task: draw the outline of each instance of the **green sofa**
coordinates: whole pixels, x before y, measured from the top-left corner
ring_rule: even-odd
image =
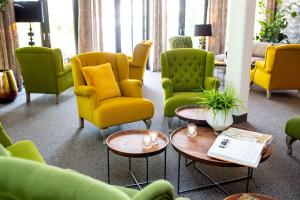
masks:
[[[175,110],[179,107],[185,105],[190,105],[195,104],[195,98],[201,97],[201,93],[199,90],[205,90],[216,89],[220,86],[220,82],[213,76],[214,68],[214,53],[198,49],[186,48],[180,49],[175,49],[167,51],[161,53],[160,60],[162,71],[161,75],[162,77],[161,81],[164,92],[164,116],[168,117],[168,121],[169,131],[171,131],[172,120],[175,115]]]
[[[39,162],[41,163],[45,163],[45,162],[39,151],[36,147],[34,143],[32,141],[26,140],[19,141],[15,143],[12,143],[12,142],[8,135],[4,130],[2,125],[0,122],[0,144],[10,152],[13,157],[21,158]]]
[[[169,39],[170,48],[172,49],[181,48],[193,48],[193,44],[192,40],[190,36],[184,36],[178,35],[180,36],[174,36],[170,38]]]
[[[296,140],[300,140],[300,116],[299,116],[288,120],[285,127],[285,131],[287,136],[286,135],[286,139],[287,147],[288,147],[287,154],[290,155],[292,154],[292,145]]]
[[[24,47],[16,49],[16,55],[18,62],[20,66],[21,72],[24,82],[26,92],[27,102],[31,101],[30,100],[30,93],[37,93],[56,94],[56,103],[59,104],[59,94],[73,86],[73,81],[71,69],[71,64],[63,64],[62,54],[60,49],[52,49],[44,47]]]

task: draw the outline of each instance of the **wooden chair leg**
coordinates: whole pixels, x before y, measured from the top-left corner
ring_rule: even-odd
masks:
[[[152,122],[152,120],[150,119],[146,119],[148,120],[143,120],[146,125],[146,128],[149,129],[150,129]]]
[[[106,142],[106,134],[107,128],[102,129],[101,127],[100,132],[101,134],[103,139],[103,143],[105,146]]]
[[[56,104],[59,104],[59,94],[56,94]]]
[[[28,92],[26,92],[26,101],[28,104],[31,100],[30,97],[30,93]]]
[[[167,121],[168,127],[168,132],[171,133],[172,131],[172,125],[173,117],[168,117]]]
[[[265,91],[268,93],[266,93],[267,99],[269,99],[271,98],[271,91],[269,90]]]
[[[79,126],[80,128],[84,128],[84,118],[80,117],[79,118]]]
[[[287,148],[287,154],[290,155],[292,154],[292,145],[296,140],[296,138],[291,137],[287,135],[286,138],[286,142],[288,150]]]

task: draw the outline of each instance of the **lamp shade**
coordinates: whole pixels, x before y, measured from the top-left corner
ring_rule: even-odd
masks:
[[[14,10],[15,8],[15,16],[16,22],[43,22],[44,20],[42,1],[15,1]]]
[[[212,36],[212,31],[211,24],[198,24],[200,25],[195,25],[194,36]]]

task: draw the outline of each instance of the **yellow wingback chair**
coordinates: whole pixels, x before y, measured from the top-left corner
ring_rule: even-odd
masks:
[[[144,72],[146,68],[147,61],[149,56],[151,45],[152,47],[152,42],[149,40],[145,40],[135,46],[132,57],[129,57],[129,78],[132,79],[137,79],[142,81],[144,76]]]
[[[143,120],[149,129],[151,125],[151,119],[154,113],[154,107],[151,101],[142,97],[142,81],[129,79],[129,70],[128,59],[125,54],[117,53],[95,52],[92,53],[86,53],[75,56],[71,60],[74,83],[74,91],[76,96],[79,116],[80,120],[80,125],[83,129],[85,119],[89,121],[99,128],[102,134],[104,143],[105,142],[104,138],[106,129],[111,126]],[[110,62],[116,80],[121,92],[121,97],[116,97],[99,101],[97,95],[97,89],[91,86],[87,86],[81,69],[87,66],[96,66]]]
[[[300,81],[299,77],[300,71],[300,44],[286,44],[288,45],[272,46],[268,47],[266,51],[265,60],[263,61],[256,61],[255,67],[251,72],[250,76],[251,84],[255,83],[260,86],[267,90],[267,98],[271,98],[271,90],[292,90],[294,89],[300,91]]]

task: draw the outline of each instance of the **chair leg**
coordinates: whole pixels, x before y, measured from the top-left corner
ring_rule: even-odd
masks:
[[[266,93],[267,99],[269,99],[271,98],[271,91],[269,90],[265,91],[268,93]]]
[[[26,101],[28,104],[31,100],[30,97],[30,93],[28,92],[26,92]]]
[[[300,90],[297,90],[297,97],[300,98]]]
[[[106,142],[106,134],[107,128],[101,128],[100,131],[101,134],[103,139],[103,143],[105,146]]]
[[[287,148],[287,154],[290,155],[292,154],[292,145],[294,141],[295,143],[296,139],[287,135],[286,138],[286,142],[288,150]]]
[[[172,125],[173,117],[169,117],[167,118],[168,128],[168,132],[171,133],[172,131]]]
[[[152,120],[150,119],[146,119],[148,120],[143,120],[146,125],[146,128],[149,129],[150,129],[152,122]]]
[[[84,128],[84,118],[80,117],[79,118],[79,128]]]
[[[250,83],[249,90],[252,91],[253,87],[253,83],[255,82],[251,81]]]
[[[56,104],[59,104],[59,94],[56,94]]]

